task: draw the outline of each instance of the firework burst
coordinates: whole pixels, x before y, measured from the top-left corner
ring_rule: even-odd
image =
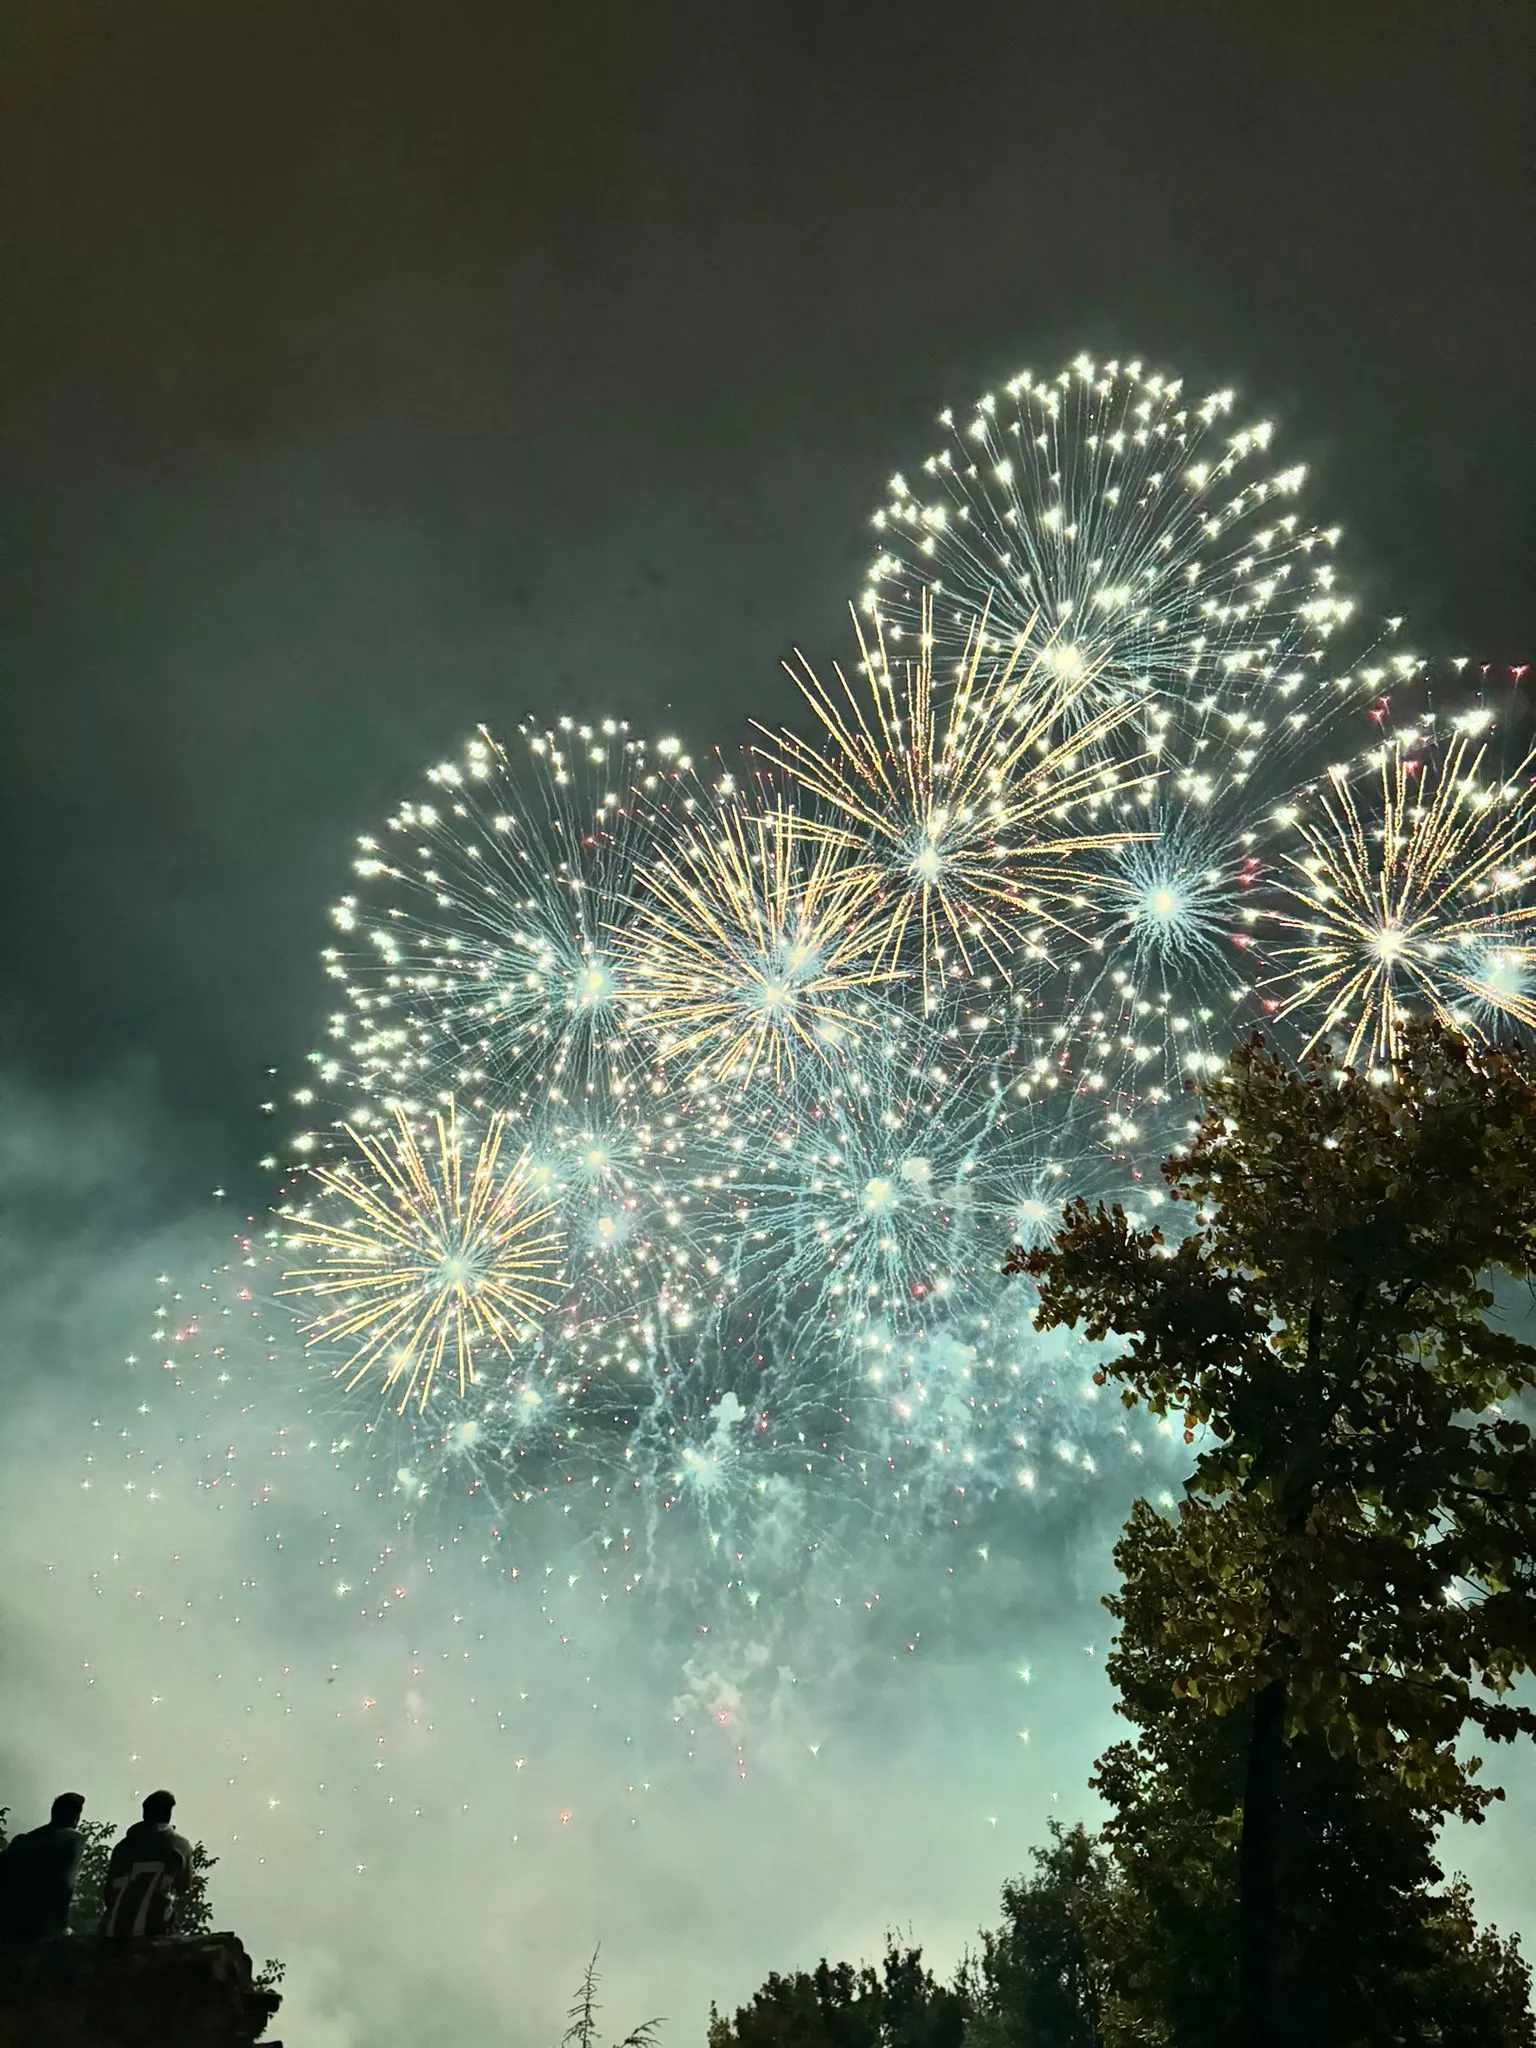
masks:
[[[838,1692],[838,1671],[883,1670],[1057,1607],[1054,1585],[1124,1488],[1173,1505],[1186,1447],[1092,1383],[1108,1349],[1074,1332],[1037,1332],[1030,1282],[1002,1274],[1009,1245],[1049,1242],[1073,1196],[1171,1226],[1154,1161],[1189,1136],[1187,1081],[1220,1059],[1250,1002],[1288,1054],[1322,1037],[1384,1062],[1410,1009],[1490,1038],[1536,1027],[1536,794],[1525,678],[1379,659],[1344,670],[1352,616],[1332,581],[1333,536],[1304,524],[1300,472],[1274,466],[1269,434],[1130,365],[1083,366],[983,403],[911,487],[894,484],[861,622],[862,671],[798,676],[803,706],[737,781],[605,721],[541,720],[500,744],[483,731],[360,846],[327,959],[335,1013],[313,1063],[311,1169],[272,1229],[255,1222],[214,1284],[162,1290],[156,1347],[115,1382],[123,1411],[84,1443],[82,1507],[102,1556],[89,1590],[192,1642],[228,1692],[259,1596],[301,1652],[252,1684],[247,1711],[314,1716],[383,1764],[386,1719],[417,1749],[484,1711],[508,1762],[530,1635],[544,1636],[631,1800],[651,1768],[615,1727],[671,1726],[691,1762],[762,1706],[833,1721],[871,1691]],[[168,1566],[162,1498],[194,1491],[212,1538]],[[571,1817],[519,1737],[520,1805]],[[1318,783],[1322,763],[1372,745],[1372,765]],[[640,1713],[639,1672],[666,1682]],[[603,1662],[618,1682],[594,1714]]]
[[[806,827],[844,850],[847,871],[881,906],[875,944],[882,964],[915,974],[930,1010],[946,982],[968,981],[988,963],[1005,976],[1052,930],[1075,936],[1089,905],[1087,856],[1122,845],[1130,834],[1113,817],[1113,798],[1125,778],[1096,751],[1125,720],[1129,707],[1109,705],[1082,718],[1063,738],[1062,723],[1090,686],[1087,675],[1044,691],[1035,687],[1036,662],[1015,651],[995,661],[986,654],[985,620],[973,623],[956,682],[936,687],[928,633],[915,660],[892,663],[879,620],[872,640],[858,629],[864,688],[856,688],[838,668],[835,687],[823,683],[805,663],[791,672],[821,730],[819,744],[789,732],[767,734],[766,758],[789,778],[805,805]]]
[[[958,426],[916,489],[894,483],[848,673],[797,668],[798,731],[760,728],[750,768],[696,770],[673,744],[644,749],[616,722],[525,727],[508,752],[483,732],[361,849],[327,966],[345,994],[311,1090],[337,1121],[308,1144],[333,1154],[288,1234],[310,1251],[289,1289],[308,1302],[317,1406],[334,1363],[349,1385],[383,1381],[399,1414],[363,1423],[364,1451],[439,1498],[551,1504],[576,1553],[611,1555],[665,1584],[784,1590],[811,1550],[871,1518],[887,1537],[960,1527],[959,1502],[1055,1488],[1126,1444],[1112,1403],[1092,1409],[1090,1348],[1041,1339],[1023,1286],[1000,1275],[1009,1244],[1048,1240],[1074,1195],[1155,1213],[1154,1159],[1189,1134],[1185,1083],[1213,1066],[1250,1003],[1293,1048],[1329,1032],[1384,1059],[1406,1009],[1424,1006],[1482,1034],[1536,1022],[1536,763],[1495,781],[1469,727],[1448,752],[1433,738],[1441,680],[1403,656],[1342,672],[1335,654],[1352,614],[1333,584],[1333,536],[1303,522],[1300,470],[1274,467],[1268,428],[1237,425],[1229,393],[1197,401],[1136,365],[1078,365],[1056,380],[1021,379]],[[1317,772],[1329,722],[1357,712],[1379,766],[1281,800]]]
[[[1066,693],[1070,714],[1090,718],[1108,704],[1142,706],[1147,716],[1133,729],[1170,739],[1181,756],[1199,749],[1233,717],[1306,724],[1318,683],[1328,686],[1324,650],[1352,609],[1336,590],[1333,554],[1338,532],[1309,525],[1296,509],[1305,469],[1269,467],[1272,427],[1264,422],[1234,429],[1231,391],[1192,398],[1180,380],[1152,374],[1139,362],[1099,364],[1083,356],[1054,378],[1023,372],[961,417],[941,414],[947,444],[924,460],[916,483],[898,474],[875,521],[882,547],[870,568],[864,602],[900,630],[921,632],[925,597],[934,596],[945,642],[958,654],[968,618],[986,611],[997,645],[1021,644]]]
[[[803,1109],[771,1105],[755,1118],[732,1120],[720,1134],[725,1170],[702,1177],[705,1210],[721,1217],[713,1248],[723,1277],[733,1333],[745,1337],[764,1364],[837,1387],[863,1352],[888,1342],[892,1334],[949,1319],[976,1289],[990,1286],[990,1191],[1007,1155],[1013,1112],[1002,1074],[937,1033],[911,1031],[882,1040]]]
[[[705,1537],[708,1554],[775,1575],[826,1538],[831,1524],[856,1502],[866,1474],[849,1440],[856,1435],[849,1412],[806,1374],[768,1370],[748,1344],[733,1343],[718,1325],[662,1342],[636,1393],[633,1422],[621,1441],[628,1499],[640,1512],[643,1550],[672,1572],[687,1568],[686,1557],[662,1539],[663,1529],[688,1525]]]
[[[822,1068],[845,1057],[878,1023],[882,1010],[871,997],[893,977],[876,956],[871,920],[872,880],[833,839],[812,836],[788,807],[760,810],[726,804],[695,811],[637,876],[631,918],[613,934],[637,1011],[663,1062],[685,1061],[696,1076],[745,1086],[760,1078],[790,1082],[805,1059]]]
[[[1071,1016],[1101,1024],[1110,1019],[1117,1055],[1111,1061],[1124,1085],[1144,1097],[1151,1089],[1176,1090],[1215,1062],[1252,990],[1252,944],[1263,865],[1261,839],[1234,793],[1207,802],[1168,787],[1141,813],[1150,833],[1113,851],[1103,860],[1094,892],[1102,920],[1089,945],[1068,952],[1056,981]]]
[[[1486,745],[1464,731],[1442,753],[1408,738],[1382,747],[1359,788],[1348,770],[1335,770],[1310,803],[1282,813],[1299,831],[1303,850],[1284,854],[1270,921],[1281,935],[1267,944],[1267,1000],[1275,1015],[1300,1021],[1308,1048],[1328,1036],[1340,1040],[1348,1057],[1383,1064],[1393,1057],[1404,1021],[1415,1012],[1431,1013],[1457,1029],[1488,1037],[1502,1025],[1536,1026],[1531,967],[1536,964],[1536,801],[1536,757],[1529,757],[1507,782],[1483,779]]]
[[[449,1368],[463,1397],[491,1359],[514,1357],[559,1295],[562,1246],[553,1224],[554,1204],[532,1183],[525,1158],[502,1159],[509,1120],[498,1111],[477,1141],[451,1113],[433,1118],[425,1141],[402,1113],[391,1135],[348,1132],[359,1157],[346,1163],[313,1168],[314,1201],[292,1217],[289,1247],[313,1253],[314,1263],[287,1272],[284,1292],[317,1305],[306,1321],[306,1342],[340,1355],[336,1373],[350,1387],[375,1374],[403,1411],[413,1398],[424,1411],[440,1371]]]
[[[397,1106],[418,1110],[455,1100],[529,1112],[626,1091],[634,1078],[624,994],[612,941],[648,829],[636,790],[653,792],[687,764],[673,743],[658,746],[656,768],[622,723],[561,721],[550,731],[524,726],[515,756],[482,730],[460,759],[429,770],[430,798],[401,805],[381,838],[362,838],[354,867],[360,887],[333,906],[332,919],[344,941],[325,952],[326,972],[345,989],[346,1006],[329,1020],[329,1048],[312,1056],[321,1092],[345,1100],[347,1121],[363,1127]],[[318,1140],[308,1135],[299,1151],[313,1151]]]

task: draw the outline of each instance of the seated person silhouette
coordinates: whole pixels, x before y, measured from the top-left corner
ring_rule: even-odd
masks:
[[[74,1886],[85,1841],[78,1825],[84,1804],[83,1794],[65,1793],[54,1799],[49,1822],[16,1838],[0,1855],[0,1939],[18,1943],[67,1934]]]
[[[170,1827],[175,1798],[164,1790],[151,1793],[143,1802],[141,1820],[130,1827],[111,1853],[104,1890],[105,1908],[100,1933],[114,1939],[157,1938],[171,1933],[177,1899],[191,1878],[192,1846]]]

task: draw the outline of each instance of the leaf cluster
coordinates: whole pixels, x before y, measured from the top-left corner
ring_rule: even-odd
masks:
[[[1123,1590],[1108,1603],[1119,1624],[1108,1668],[1134,1736],[1101,1756],[1092,1783],[1111,1812],[1102,1834],[1121,1878],[1105,1951],[1112,1986],[1104,2004],[1106,2039],[1215,2048],[1241,2035],[1235,1966],[1239,1943],[1238,1870],[1250,1715],[1241,1710],[1217,1714],[1188,1683],[1178,1632],[1165,1626],[1166,1587],[1189,1588],[1192,1517],[1165,1518],[1143,1501],[1133,1512],[1116,1552]],[[1442,1809],[1439,1786],[1415,1787],[1394,1758],[1369,1759],[1304,1730],[1286,1744],[1280,1796],[1284,1848],[1279,1878],[1289,1905],[1284,1938],[1294,2038],[1318,2045],[1397,2039],[1503,2048],[1536,2048],[1529,2006],[1529,1974],[1516,1943],[1476,1929],[1464,1885],[1445,1888],[1434,1845]],[[1212,1511],[1200,1508],[1196,1523],[1207,1527]]]
[[[1052,1821],[1049,1842],[1033,1851],[1034,1872],[1002,1886],[1002,1925],[982,1932],[980,1956],[967,1968],[969,2015],[965,2048],[1102,2048],[1105,2016],[1114,1996],[1108,1958],[1119,1949],[1119,1919],[1127,1902],[1126,1889],[1108,1853],[1080,1824],[1067,1829]]]
[[[1367,1760],[1393,1758],[1407,1780],[1447,1809],[1475,1819],[1492,1796],[1452,1747],[1468,1723],[1495,1741],[1536,1731],[1536,1712],[1511,1697],[1515,1681],[1536,1659],[1536,1445],[1515,1406],[1536,1384],[1536,1350],[1492,1321],[1494,1274],[1529,1281],[1536,1265],[1536,1067],[1530,1057],[1477,1046],[1431,1022],[1411,1029],[1399,1063],[1384,1083],[1337,1065],[1325,1050],[1298,1073],[1255,1038],[1212,1085],[1198,1136],[1162,1170],[1190,1225],[1177,1243],[1112,1211],[1076,1204],[1054,1244],[1010,1256],[1009,1268],[1035,1280],[1040,1326],[1074,1325],[1124,1345],[1102,1376],[1119,1381],[1124,1401],[1182,1417],[1187,1441],[1202,1433],[1176,1553],[1148,1555],[1138,1597],[1158,1610],[1187,1695],[1223,1713],[1279,1678],[1287,1685],[1291,1723]]]
[[[919,1948],[903,1948],[892,1938],[879,1968],[821,1961],[812,1972],[772,1973],[748,2004],[727,2021],[712,2007],[708,2034],[709,2048],[961,2048],[970,2004],[964,1986],[941,1986],[923,1964]]]

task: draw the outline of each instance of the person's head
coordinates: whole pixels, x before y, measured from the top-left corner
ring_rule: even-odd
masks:
[[[50,1821],[52,1825],[74,1827],[78,1825],[85,1803],[84,1795],[68,1792],[56,1797],[52,1803]]]
[[[155,1824],[164,1824],[170,1822],[176,1801],[168,1790],[156,1790],[143,1800],[142,1811],[144,1821]]]

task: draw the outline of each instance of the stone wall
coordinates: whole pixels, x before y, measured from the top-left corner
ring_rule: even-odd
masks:
[[[249,1957],[234,1934],[223,1933],[178,1940],[113,1942],[87,1938],[63,1938],[0,1952],[0,2048],[250,2048],[260,2039],[264,2048],[283,2048],[264,2039],[264,2029],[280,2002],[277,1994],[254,1991]]]

